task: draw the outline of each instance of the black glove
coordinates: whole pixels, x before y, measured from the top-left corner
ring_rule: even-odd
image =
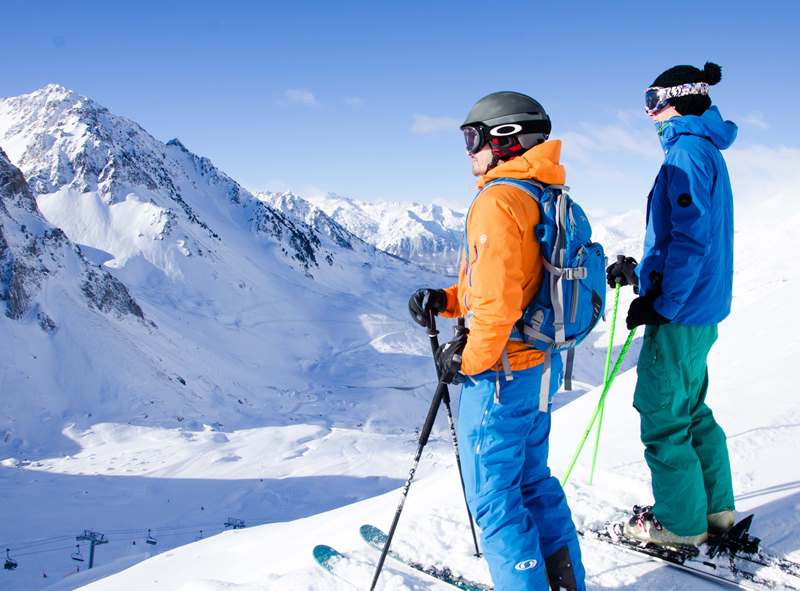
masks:
[[[424,288],[416,291],[410,298],[408,303],[409,311],[414,321],[423,326],[427,327],[430,313],[438,314],[447,310],[447,297],[444,290],[436,289]]]
[[[452,340],[440,346],[435,353],[435,360],[441,381],[450,384],[460,384],[465,380],[465,376],[460,373],[461,363],[461,355],[467,342],[467,334],[461,334]]]
[[[627,314],[626,323],[629,330],[641,325],[660,325],[669,323],[670,320],[660,315],[653,307],[653,298],[644,295],[633,300],[630,306]]]
[[[638,277],[635,271],[638,264],[634,258],[621,255],[617,255],[617,261],[608,266],[606,270],[607,276],[607,282],[610,288],[615,288],[618,282],[621,286],[632,285],[635,293],[639,293]]]

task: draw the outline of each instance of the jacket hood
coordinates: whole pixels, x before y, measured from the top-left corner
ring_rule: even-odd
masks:
[[[660,127],[660,139],[664,148],[668,149],[677,139],[681,135],[696,135],[710,140],[718,149],[723,150],[731,146],[737,137],[738,127],[734,122],[724,120],[716,106],[712,106],[701,115],[688,115],[671,118]]]
[[[564,166],[560,164],[560,154],[562,142],[558,140],[550,140],[531,148],[517,158],[500,164],[488,172],[478,180],[477,185],[480,189],[491,180],[499,178],[534,179],[545,184],[564,184],[566,180],[566,172]]]

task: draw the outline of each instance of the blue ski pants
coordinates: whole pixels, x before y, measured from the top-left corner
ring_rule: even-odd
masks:
[[[585,590],[585,574],[576,532],[566,498],[558,480],[551,475],[547,463],[551,414],[538,409],[542,366],[514,372],[514,380],[506,382],[501,375],[499,403],[496,398],[496,373],[492,370],[466,379],[461,392],[458,424],[459,448],[468,503],[474,518],[481,530],[482,546],[496,591],[547,591],[549,586],[545,560],[564,547],[568,549],[579,591]],[[550,397],[558,389],[558,378],[551,385]]]

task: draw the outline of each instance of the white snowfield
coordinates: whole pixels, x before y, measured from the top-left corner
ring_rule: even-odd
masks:
[[[366,522],[387,528],[393,516],[435,384],[426,333],[407,318],[406,300],[413,288],[451,281],[382,252],[394,222],[375,230],[374,220],[406,215],[413,223],[397,222],[397,237],[439,235],[444,227],[461,236],[457,213],[422,205],[415,218],[396,205],[353,204],[346,219],[333,214],[343,199],[331,195],[312,204],[293,194],[254,195],[178,142],[161,143],[137,125],[61,87],[51,86],[30,95],[0,101],[0,145],[25,175],[49,224],[60,227],[88,261],[109,271],[140,305],[145,319],[114,316],[85,305],[74,285],[87,264],[56,267],[47,253],[41,291],[32,290],[31,311],[17,320],[0,313],[0,551],[8,547],[19,568],[0,571],[0,590],[50,590],[299,591],[349,588],[314,564],[311,549],[326,543],[357,558],[349,576],[366,589],[377,554],[360,540],[357,527]],[[731,168],[739,201],[734,315],[723,323],[711,360],[710,404],[728,435],[739,511],[757,513],[753,531],[774,551],[800,560],[800,436],[800,406],[791,367],[800,350],[795,310],[800,272],[793,255],[800,244],[796,170],[784,185],[736,184],[746,168]],[[395,541],[397,549],[488,583],[486,564],[471,557],[471,541],[446,421],[442,411],[413,484]],[[632,400],[638,342],[608,398],[595,485],[588,487],[589,444],[566,490],[579,527],[622,516],[634,504],[652,500]],[[608,325],[603,323],[577,356],[576,392],[559,394],[553,418],[550,467],[561,476],[599,396]],[[590,589],[711,589],[709,585],[589,541],[582,544]],[[595,238],[606,245],[608,254],[641,254],[642,213],[591,215]],[[388,561],[379,589],[449,589]],[[87,570],[89,545],[74,538],[86,528],[104,534],[109,543],[96,547],[94,569]],[[0,211],[0,229],[16,238],[25,235],[17,219]],[[617,327],[617,353],[625,337],[624,313],[633,294],[626,290]],[[451,261],[448,242],[423,242],[418,254],[429,248]],[[45,332],[33,314],[43,312],[56,326]],[[246,529],[225,528],[228,518],[245,520]],[[450,323],[442,320],[442,341],[450,336]]]
[[[739,515],[756,514],[753,530],[771,550],[800,560],[800,472],[796,459],[800,453],[800,403],[791,378],[793,363],[800,351],[797,320],[787,313],[797,302],[800,268],[768,260],[773,275],[761,297],[752,296],[752,283],[761,280],[749,254],[759,247],[759,238],[743,231],[738,234],[736,290],[747,295],[737,299],[733,315],[721,326],[720,338],[710,357],[710,404],[728,436]],[[115,575],[83,587],[87,591],[110,591],[134,589],[165,589],[185,591],[350,589],[314,564],[310,553],[315,544],[326,543],[368,564],[354,565],[348,574],[366,589],[377,554],[360,540],[357,528],[365,522],[388,528],[401,494],[397,489],[380,496],[298,520],[233,531],[159,555]],[[587,486],[591,441],[566,488],[577,527],[622,517],[633,504],[651,501],[649,476],[638,437],[638,417],[631,404],[636,375],[634,369],[619,376],[607,400],[597,474],[593,486]],[[432,564],[448,566],[473,579],[491,583],[484,562],[471,557],[471,542],[457,475],[444,428],[440,430],[415,479],[396,537],[395,548]],[[713,589],[717,586],[617,551],[592,540],[581,542],[589,589]],[[550,464],[557,477],[563,472],[600,394],[596,389],[554,412]],[[414,574],[389,560],[379,589],[449,589],[446,585]],[[795,212],[774,226],[782,247],[796,248],[800,240],[794,231],[800,216]],[[391,474],[399,477],[410,464],[416,445],[407,440],[403,453],[393,453]],[[333,469],[340,475],[357,466],[355,473],[362,473],[361,458],[343,453],[348,459]],[[756,210],[743,211],[739,228],[766,221],[768,208],[760,217]],[[620,346],[627,333],[620,316],[616,342]],[[375,446],[395,447],[384,440]],[[322,473],[334,467],[323,463]]]

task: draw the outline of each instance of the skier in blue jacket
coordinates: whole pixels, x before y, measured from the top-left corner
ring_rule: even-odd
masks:
[[[736,124],[724,120],[709,98],[709,87],[721,81],[721,67],[707,62],[702,70],[691,66],[676,66],[662,73],[646,92],[646,112],[655,123],[666,156],[648,198],[644,254],[640,264],[628,256],[607,268],[609,286],[632,284],[639,295],[630,306],[627,317],[628,329],[646,324],[644,340],[637,367],[638,377],[633,403],[641,418],[641,436],[651,474],[655,504],[651,507],[636,507],[624,533],[637,540],[660,544],[701,544],[710,532],[728,530],[734,523],[734,501],[726,437],[705,401],[708,388],[707,356],[717,337],[717,324],[729,315],[732,296],[733,254],[733,198],[728,173],[721,151],[731,146],[737,135]]]

